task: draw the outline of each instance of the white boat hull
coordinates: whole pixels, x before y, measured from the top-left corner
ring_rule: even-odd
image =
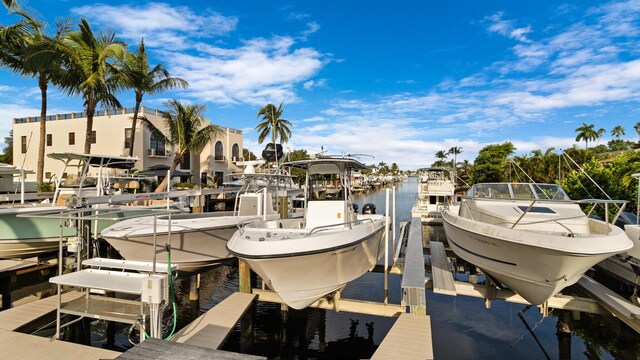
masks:
[[[168,242],[171,246],[171,263],[179,265],[180,271],[196,271],[204,267],[217,264],[232,257],[226,249],[226,243],[238,229],[238,224],[243,221],[256,218],[256,216],[217,216],[215,213],[191,214],[183,217],[175,216],[171,222],[171,234],[169,238],[168,220],[159,217],[156,226],[156,250],[160,252],[156,256],[156,262],[167,262],[167,254],[163,250]],[[118,251],[123,258],[130,260],[152,262],[154,255],[153,246],[154,242],[153,217],[143,217],[122,221],[102,231],[101,236]]]
[[[312,251],[296,251],[295,246],[281,246],[283,248],[290,248],[291,252],[278,255],[259,256],[260,250],[253,252],[253,256],[240,249],[247,249],[242,243],[248,240],[241,234],[237,233],[229,243],[227,247],[239,257],[246,261],[271,289],[278,293],[283,302],[295,309],[304,309],[319,299],[344,287],[347,283],[360,277],[372,268],[384,253],[383,235],[384,231],[383,221],[378,220],[372,224],[368,222],[346,229],[320,232],[315,235],[292,240],[306,242],[309,248],[317,248]],[[263,240],[265,246],[280,246]],[[340,244],[334,243],[336,238],[340,238]],[[330,244],[335,245],[328,247],[320,244]]]
[[[611,226],[611,233],[607,235],[583,237],[579,236],[572,237],[555,234],[538,233],[513,229],[487,224],[480,226],[471,220],[460,217],[450,210],[444,210],[443,215],[445,232],[450,246],[456,255],[480,268],[487,273],[508,286],[532,304],[542,304],[564,288],[577,282],[586,270],[606,258],[629,248],[631,244],[622,238],[624,234],[621,229]],[[540,245],[553,243],[561,243],[563,248]]]

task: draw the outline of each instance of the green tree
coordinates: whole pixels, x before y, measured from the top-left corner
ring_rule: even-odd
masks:
[[[97,38],[86,19],[82,18],[78,30],[70,33],[58,42],[57,51],[61,56],[66,75],[61,84],[61,88],[70,95],[79,95],[83,98],[87,120],[84,153],[89,154],[91,149],[94,114],[99,103],[106,107],[122,108],[115,94],[123,85],[119,80],[116,62],[123,62],[126,52],[124,43],[116,40],[114,33],[105,33],[99,32]]]
[[[46,132],[47,100],[48,84],[59,84],[62,77],[59,58],[55,56],[55,47],[54,42],[63,37],[68,31],[67,23],[58,23],[55,36],[51,38],[44,34],[45,24],[22,11],[15,11],[14,13],[20,15],[25,25],[20,41],[15,40],[4,43],[0,48],[0,65],[6,67],[23,76],[37,79],[41,97],[41,106],[39,128],[39,141],[36,174],[36,182],[40,185],[43,181]]]
[[[299,150],[295,150],[290,153],[289,158],[290,161],[302,160],[310,158],[307,150],[301,149]],[[304,170],[293,168],[291,169],[291,174],[293,177],[295,182],[301,185],[305,182],[305,178],[306,174]]]
[[[432,165],[435,166],[444,166],[444,161],[447,157],[447,151],[441,150],[435,153],[435,156],[438,160]]]
[[[245,148],[243,148],[243,157],[244,161],[247,161],[256,160],[257,158],[249,149]]]
[[[274,104],[268,104],[258,110],[257,118],[262,117],[262,121],[254,128],[259,132],[258,142],[261,144],[271,133],[272,142],[274,146],[283,142],[287,142],[291,136],[291,132],[290,128],[292,125],[289,121],[282,118],[283,108],[282,110],[282,102],[277,109]],[[276,167],[278,162],[277,155],[276,157]]]
[[[392,175],[398,175],[399,171],[399,169],[398,165],[394,162],[389,169]]]
[[[638,122],[634,125],[634,129],[639,137],[640,137],[640,122]]]
[[[8,164],[12,164],[13,162],[13,130],[10,130],[9,136],[4,138],[4,143],[5,141],[6,146],[0,155],[0,162]]]
[[[620,140],[620,137],[625,135],[625,130],[623,126],[617,125],[611,131],[611,135],[615,137],[618,140]]]
[[[451,147],[448,151],[448,154],[454,156],[452,170],[453,168],[454,174],[455,176],[457,171],[457,155],[461,154],[462,153],[462,149],[461,147],[453,146],[455,147]]]
[[[595,125],[593,124],[588,125],[584,122],[583,125],[575,130],[578,134],[575,139],[575,141],[585,141],[585,149],[588,148],[588,142],[591,141],[596,140],[598,137],[598,132],[594,129]]]
[[[510,142],[504,142],[506,143],[488,145],[481,149],[474,162],[473,168],[471,172],[471,179],[474,183],[485,182],[503,182],[508,180],[507,159],[515,150],[514,145]]]
[[[140,118],[141,122],[148,127],[153,136],[164,141],[172,146],[174,155],[169,173],[169,177],[165,178],[155,191],[160,192],[165,191],[168,184],[167,182],[183,159],[186,153],[195,153],[199,154],[207,143],[217,136],[224,134],[224,132],[219,126],[215,126],[210,123],[207,125],[207,121],[203,114],[206,108],[204,105],[184,105],[176,100],[171,100],[166,103],[168,111],[163,112],[162,116],[165,127],[166,134],[159,129],[154,125],[144,116]]]
[[[126,59],[119,70],[119,76],[124,87],[134,90],[135,96],[135,105],[132,120],[132,124],[131,139],[129,151],[129,156],[133,156],[137,123],[140,106],[145,94],[157,94],[170,89],[188,87],[188,82],[180,78],[171,77],[169,72],[164,68],[162,64],[158,64],[152,68],[149,62],[148,56],[146,52],[143,39],[139,45],[135,52],[127,52]]]

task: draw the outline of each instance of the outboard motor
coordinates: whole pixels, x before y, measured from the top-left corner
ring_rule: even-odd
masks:
[[[365,205],[364,203],[362,210],[362,214],[376,214],[376,208],[375,204],[370,203],[366,203]]]
[[[352,208],[355,213],[357,213],[359,209],[359,205],[356,203],[352,203],[351,206],[352,204]]]

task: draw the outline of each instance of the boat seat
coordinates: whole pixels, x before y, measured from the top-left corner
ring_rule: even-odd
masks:
[[[342,223],[344,223],[344,216],[345,202],[339,200],[335,201],[327,200],[321,201],[310,201],[307,203],[306,222],[305,229],[312,229],[319,226],[332,225]]]

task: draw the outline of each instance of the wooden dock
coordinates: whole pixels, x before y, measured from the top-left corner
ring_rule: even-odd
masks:
[[[158,339],[149,338],[117,357],[116,360],[154,360],[158,359],[169,360],[182,360],[186,359],[197,360],[236,360],[245,359],[249,360],[266,359],[265,357],[236,353],[197,346],[166,341]]]
[[[57,308],[57,296],[51,296],[46,298],[0,312],[0,329],[12,331],[16,330],[35,320],[55,312]],[[80,298],[83,294],[79,292],[70,292],[62,294],[62,302],[66,303]]]
[[[11,294],[12,290],[12,285],[15,281],[16,276],[22,272],[24,272],[31,268],[35,268],[39,269],[43,267],[49,267],[53,266],[48,264],[44,265],[40,264],[36,261],[20,260],[0,260],[0,296],[2,300],[0,309],[4,310],[11,308],[12,302]]]
[[[113,359],[122,353],[114,351],[57,340],[51,340],[48,338],[0,329],[0,346],[3,359],[37,359],[58,360],[81,359]],[[1,320],[0,324],[4,324]]]
[[[249,308],[255,299],[257,295],[236,292],[228,297],[217,305],[206,312],[184,328],[177,332],[171,340],[175,342],[198,346],[211,349],[218,349],[225,340],[230,332],[242,316]]]
[[[430,316],[403,313],[399,317],[374,354],[371,359],[374,360],[382,359],[387,360],[434,359],[431,329]]]

